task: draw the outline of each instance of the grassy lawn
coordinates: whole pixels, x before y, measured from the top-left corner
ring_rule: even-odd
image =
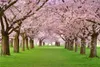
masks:
[[[74,51],[70,51],[65,49],[62,47],[36,47],[36,48],[29,50],[23,51],[25,52],[21,52],[18,54],[16,53],[12,53],[11,56],[5,56],[1,57],[0,55],[0,67],[100,67],[100,58],[92,58],[94,59],[88,58],[89,53],[89,49],[87,49],[87,54],[85,55],[80,55],[79,52],[75,53]],[[98,53],[100,57],[100,48],[98,48],[98,52],[99,51]]]

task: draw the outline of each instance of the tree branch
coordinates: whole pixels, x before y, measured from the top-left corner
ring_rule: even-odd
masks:
[[[15,30],[19,28],[20,28],[20,27],[22,23],[23,22],[19,22],[18,25],[19,26],[14,27],[9,30],[8,34],[10,34]]]
[[[86,21],[96,24],[100,25],[100,23],[87,19],[86,20]]]
[[[4,28],[3,19],[4,18],[0,17],[0,21],[2,29],[3,32],[4,30]]]
[[[2,17],[5,11],[17,2],[19,0],[16,0],[14,1],[8,5],[6,6],[5,4],[5,9],[1,8],[0,9],[0,17]]]
[[[6,27],[5,30],[8,31],[9,24],[8,23],[6,15],[4,13],[3,17],[4,17]]]

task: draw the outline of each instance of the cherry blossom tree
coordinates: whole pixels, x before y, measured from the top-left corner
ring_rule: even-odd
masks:
[[[97,0],[65,0],[67,1],[62,1],[65,3],[59,3],[53,6],[53,7],[57,7],[56,8],[52,8],[51,11],[55,12],[53,13],[54,15],[58,14],[60,16],[57,16],[57,18],[60,17],[62,17],[60,20],[64,21],[62,22],[66,22],[70,25],[67,27],[71,27],[73,25],[75,28],[78,24],[79,29],[76,30],[78,30],[77,33],[79,32],[79,33],[78,37],[82,39],[81,49],[82,49],[80,52],[80,53],[85,54],[85,39],[87,39],[90,35],[91,37],[91,46],[90,57],[96,57],[97,55],[96,48],[97,38],[99,34],[99,25],[98,27],[99,23],[98,24],[99,20],[99,13],[100,15],[99,11],[100,13],[99,7],[100,9],[100,2]],[[67,35],[66,38],[69,39],[72,37],[73,40],[75,38],[73,37],[77,37],[75,32],[74,34],[72,31],[73,29],[74,31],[74,27],[71,31],[69,30],[66,31],[66,35],[67,34],[69,33],[70,35],[71,36]],[[78,22],[76,26],[73,24],[76,22]],[[65,28],[68,29],[72,29],[70,28]],[[61,32],[60,34],[62,35]],[[60,4],[60,6],[58,5]],[[66,20],[67,18],[67,22]],[[63,20],[62,19],[63,17]],[[57,20],[56,21],[57,23]],[[76,38],[75,39],[77,40]]]
[[[87,27],[87,30],[88,30],[90,36],[91,36],[91,49],[90,49],[90,57],[97,57],[97,50],[96,50],[96,45],[97,45],[97,38],[99,34],[99,30],[100,30],[99,26],[97,25],[98,23],[96,23],[100,21],[100,16],[99,15],[100,14],[100,9],[99,9],[100,7],[99,6],[100,6],[100,1],[97,0],[85,0],[83,2],[82,1],[76,1],[79,7],[78,7],[78,9],[75,10],[79,12],[77,12],[77,15],[79,15],[80,18],[86,21],[84,21],[85,24],[86,22],[91,25]],[[78,4],[79,2],[80,4]],[[87,21],[88,21],[88,22]]]
[[[35,12],[39,10],[48,0],[44,0],[42,3],[40,0],[36,1],[32,0],[31,2],[31,0],[27,1],[28,0],[17,1],[19,0],[11,1],[13,0],[8,1],[4,0],[6,1],[1,1],[1,8],[0,6],[1,12],[0,10],[1,23],[2,31],[1,29],[2,33],[1,31],[2,35],[2,40],[4,40],[2,44],[2,54],[5,55],[10,55],[9,46],[9,36],[8,35],[12,33],[14,30],[19,30],[17,29],[21,26],[22,22],[23,21],[27,18],[35,14]],[[10,16],[6,16],[9,14],[12,14]]]
[[[96,0],[72,0],[74,1],[69,1],[70,3],[68,4],[71,4],[72,2],[73,6],[74,9],[71,10],[75,12],[73,14],[78,17],[75,18],[80,18],[85,22],[83,23],[87,23],[91,25],[87,27],[86,25],[84,28],[87,28],[87,32],[88,30],[90,37],[91,35],[91,44],[90,57],[97,57],[96,44],[97,46],[97,38],[99,34],[99,30],[100,30],[98,25],[97,25],[100,20],[100,15],[99,17],[100,11],[99,7],[100,9],[100,1]],[[85,33],[83,34],[86,34],[86,29],[84,31]]]

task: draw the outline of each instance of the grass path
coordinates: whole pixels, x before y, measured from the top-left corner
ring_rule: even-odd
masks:
[[[92,59],[87,57],[87,55],[81,55],[78,53],[72,52],[74,51],[69,51],[65,49],[62,47],[58,48],[60,47],[57,48],[57,47],[48,48],[50,47],[39,47],[29,50],[27,50],[18,54],[14,53],[13,52],[11,56],[7,56],[3,57],[0,56],[0,67],[100,67],[100,59],[96,58]]]

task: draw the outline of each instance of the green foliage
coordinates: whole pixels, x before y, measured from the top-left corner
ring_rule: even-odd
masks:
[[[44,47],[37,47],[33,49],[27,50],[23,52],[18,53],[20,54],[11,52],[13,54],[10,56],[0,56],[0,67],[99,67],[100,65],[100,59],[98,58],[88,58],[89,54],[89,49],[87,49],[87,54],[85,55],[80,55],[79,52],[75,53],[74,51],[70,51],[65,49],[62,47],[53,47],[55,46],[51,47],[46,46]],[[100,57],[100,48],[98,48],[99,53],[98,53]]]

